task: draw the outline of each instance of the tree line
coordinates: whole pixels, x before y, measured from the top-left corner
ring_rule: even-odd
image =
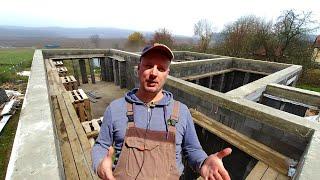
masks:
[[[300,12],[293,10],[284,10],[275,22],[253,15],[240,17],[235,21],[226,25],[220,33],[215,33],[213,25],[209,20],[205,19],[200,20],[194,24],[194,35],[197,40],[197,44],[180,44],[176,43],[172,34],[168,29],[162,28],[154,32],[153,36],[148,41],[141,32],[133,32],[128,38],[126,48],[138,50],[146,44],[156,42],[163,43],[176,50],[188,50],[207,53],[212,53],[222,55],[238,57],[259,59],[277,62],[282,62],[302,65],[306,68],[312,67],[311,56],[313,51],[312,46],[314,40],[309,37],[318,28],[317,23],[312,16],[312,12]],[[215,36],[216,34],[220,36]]]

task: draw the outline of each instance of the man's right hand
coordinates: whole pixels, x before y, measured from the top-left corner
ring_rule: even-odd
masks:
[[[115,180],[115,179],[112,172],[112,157],[114,153],[114,149],[111,145],[108,150],[108,152],[104,158],[100,163],[98,167],[97,173],[100,178],[104,180]]]

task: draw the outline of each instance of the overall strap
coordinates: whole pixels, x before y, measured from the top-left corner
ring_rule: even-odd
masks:
[[[133,108],[133,104],[128,102],[126,103],[127,105],[127,113],[126,113],[128,120],[128,127],[130,127],[134,126],[134,117]]]
[[[167,120],[167,124],[170,126],[175,126],[175,125],[179,120],[179,114],[180,102],[175,100],[174,101],[173,110],[171,116],[170,114],[170,118]]]

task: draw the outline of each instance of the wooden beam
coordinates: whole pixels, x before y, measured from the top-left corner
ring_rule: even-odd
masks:
[[[63,121],[62,115],[60,109],[57,98],[57,96],[51,96],[52,103],[53,107],[54,115],[56,130],[58,136],[61,153],[61,155],[63,163],[64,172],[66,179],[79,179],[78,173],[76,170],[76,166],[72,152],[71,147],[64,122]]]
[[[82,147],[75,128],[69,114],[69,111],[66,105],[69,103],[65,103],[64,98],[66,98],[59,95],[57,97],[59,104],[61,112],[66,129],[66,130],[69,140],[73,154],[75,161],[75,162],[79,176],[80,179],[92,179],[93,177],[90,171],[91,167],[91,163],[88,163],[84,155],[83,147]]]
[[[219,122],[204,115],[197,111],[190,109],[193,119],[195,123],[221,138],[231,144],[253,157],[265,163],[276,170],[283,174],[287,174],[289,168],[289,164],[290,160],[289,158],[279,153],[267,146],[252,139],[251,139],[244,135],[238,132],[233,129],[226,126]]]
[[[68,110],[70,118],[72,122],[73,126],[74,129],[77,134],[77,137],[81,145],[83,152],[86,161],[89,166],[89,169],[93,178],[94,179],[98,179],[93,170],[91,167],[92,163],[91,156],[91,147],[86,135],[86,134],[79,120],[72,104],[68,93],[67,92],[63,92],[62,95],[66,102],[66,106]]]

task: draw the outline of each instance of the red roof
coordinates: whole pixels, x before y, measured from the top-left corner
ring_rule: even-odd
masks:
[[[316,38],[313,46],[316,48],[320,48],[320,36],[319,34]]]

